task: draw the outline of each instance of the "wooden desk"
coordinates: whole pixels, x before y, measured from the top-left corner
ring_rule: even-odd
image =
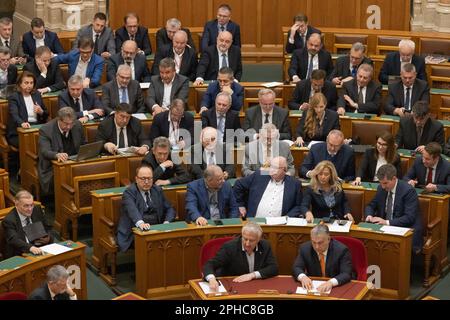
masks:
[[[76,247],[72,250],[58,255],[30,256],[25,257],[30,262],[20,266],[19,268],[12,270],[0,271],[0,293],[15,291],[25,292],[28,296],[35,289],[41,285],[46,279],[46,273],[50,267],[58,264],[67,268],[71,266],[77,266],[80,271],[80,289],[74,289],[79,300],[87,300],[86,260],[85,255],[85,250],[86,246],[79,242],[75,242]]]
[[[134,293],[130,292],[123,294],[112,299],[113,300],[147,300],[142,297]]]
[[[201,288],[199,284],[204,279],[189,280],[190,292],[193,300],[239,300],[243,299],[274,300],[283,299],[306,300],[362,300],[369,296],[369,291],[366,282],[353,280],[346,284],[333,288],[329,295],[301,295],[295,293],[298,286],[302,286],[299,282],[295,281],[291,275],[280,275],[276,277],[265,279],[253,280],[249,282],[241,283],[233,283],[232,280],[236,277],[221,277],[220,280],[229,293],[225,295],[212,296],[206,295]],[[275,294],[268,294],[258,293],[259,290],[275,290]],[[328,280],[324,278],[313,278],[316,280]]]
[[[11,206],[14,204],[14,198],[11,194],[9,188],[9,177],[8,172],[4,169],[0,168],[0,209]]]

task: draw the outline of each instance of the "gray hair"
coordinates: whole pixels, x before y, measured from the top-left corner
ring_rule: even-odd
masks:
[[[215,165],[208,165],[206,169],[204,171],[204,178],[207,180],[211,178],[217,173],[223,174],[223,170],[219,166]]]
[[[29,199],[33,199],[33,196],[29,191],[25,190],[21,190],[17,192],[14,198],[15,201],[19,201],[24,198]]]
[[[413,50],[414,52],[415,48],[415,44],[414,41],[413,41],[409,39],[402,39],[399,43],[398,45],[399,49],[403,47],[409,48]]]
[[[259,131],[260,135],[267,137],[269,130],[272,134],[272,132],[276,132],[276,137],[274,137],[278,140],[280,135],[279,132],[278,128],[272,123],[264,123]]]
[[[82,84],[83,82],[83,78],[79,75],[75,74],[73,75],[69,78],[68,83],[69,87],[71,85]]]
[[[176,98],[178,99],[174,99],[169,107],[169,110],[178,109],[183,109],[184,112],[185,108],[185,103],[182,99]]]
[[[390,164],[383,164],[378,170],[376,174],[376,176],[378,179],[380,181],[386,178],[386,179],[390,180],[394,179],[392,178],[397,175],[397,171],[394,165]]]
[[[249,220],[242,228],[242,234],[244,231],[248,231],[250,233],[255,234],[260,238],[262,237],[263,231],[260,225],[254,222],[250,222]]]
[[[116,75],[120,73],[122,71],[127,71],[131,73],[132,71],[131,67],[129,65],[125,64],[121,64],[121,66],[120,64],[117,70]]]
[[[218,98],[221,96],[223,96],[227,98],[229,102],[228,105],[231,105],[232,103],[232,95],[230,93],[222,91],[223,92],[219,92],[216,97],[215,102],[217,102]]]
[[[276,97],[276,93],[272,90],[268,88],[264,88],[260,90],[259,90],[258,94],[258,98],[260,99],[264,96],[270,94],[275,98]]]
[[[170,58],[171,57],[166,57],[161,60],[159,64],[159,68],[172,68],[170,69],[175,70],[175,63],[174,59]]]
[[[423,100],[421,101],[417,101],[412,107],[412,113],[417,117],[423,117],[429,114],[429,104],[427,101],[423,101]]]
[[[161,136],[156,138],[155,138],[153,142],[153,149],[158,148],[170,148],[170,141],[167,137]]]
[[[178,29],[181,28],[181,24],[180,20],[179,20],[175,18],[171,18],[167,20],[166,25],[166,26],[170,26],[178,28]]]
[[[188,41],[188,37],[187,33],[183,30],[179,30],[175,32],[174,37],[175,38],[177,36],[182,35],[184,40],[185,40],[186,43]]]
[[[63,279],[67,279],[69,276],[67,269],[60,265],[55,265],[48,270],[47,275],[47,281],[48,283],[52,282],[56,282],[59,280]]]
[[[327,141],[330,136],[335,135],[341,137],[344,141],[345,137],[342,131],[341,131],[337,129],[334,129],[330,131],[327,137]]]
[[[355,51],[362,51],[364,53],[366,49],[366,47],[360,42],[355,42],[352,46],[352,48],[351,49]]]
[[[365,63],[364,63],[359,66],[358,71],[361,70],[362,70],[366,72],[370,72],[371,75],[373,75],[373,66],[369,64]]]
[[[64,119],[70,118],[73,121],[77,120],[76,119],[76,115],[74,109],[70,107],[62,107],[64,108],[59,109],[57,114],[57,118],[62,121]]]
[[[311,236],[319,236],[324,235],[328,236],[330,235],[328,226],[324,224],[317,224],[311,231]]]
[[[6,55],[10,54],[11,56],[11,52],[10,48],[9,48],[5,46],[0,46],[0,54],[4,54]]]
[[[406,63],[404,64],[403,64],[401,68],[401,72],[412,72],[416,73],[416,68],[414,64],[410,63]]]

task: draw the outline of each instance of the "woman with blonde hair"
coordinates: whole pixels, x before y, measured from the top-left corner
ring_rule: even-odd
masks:
[[[314,218],[323,218],[344,219],[354,221],[354,220],[351,214],[347,199],[343,190],[333,163],[329,161],[321,161],[311,172],[311,182],[305,191],[304,194],[301,207],[301,214],[305,217],[308,222],[312,222]]]

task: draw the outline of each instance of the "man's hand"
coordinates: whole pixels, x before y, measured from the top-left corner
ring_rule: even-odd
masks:
[[[195,222],[196,222],[197,225],[202,226],[206,226],[208,224],[206,219],[204,217],[201,217],[197,218]]]
[[[69,284],[68,280],[67,283],[65,291],[70,297],[74,297],[75,295],[75,293],[69,285]]]
[[[180,150],[183,150],[185,148],[186,144],[184,140],[179,140],[181,141],[178,141],[177,145]]]
[[[101,54],[102,58],[107,59],[109,59],[111,55],[109,52],[104,52],[102,53]]]
[[[43,252],[40,248],[33,246],[30,248],[30,252],[35,255],[39,255],[43,254]]]
[[[194,81],[193,85],[195,86],[199,86],[203,84],[203,80],[199,79],[198,79]]]
[[[78,121],[83,124],[88,122],[89,120],[90,119],[86,116],[84,116],[80,118],[79,117]]]
[[[296,145],[300,147],[303,147],[304,145],[304,139],[303,141],[302,137],[298,137],[295,142]]]
[[[208,110],[209,109],[205,106],[202,106],[199,112],[199,114],[200,114]]]
[[[425,188],[426,191],[431,193],[432,192],[436,192],[437,190],[437,185],[435,184],[430,183],[426,185]]]
[[[352,215],[350,214],[352,213],[346,213],[348,214],[344,215],[344,218],[350,221],[354,221],[354,219]]]
[[[313,223],[314,219],[314,217],[311,211],[308,211],[305,216],[307,222],[309,223]]]
[[[394,115],[397,115],[401,117],[405,115],[405,108],[398,107],[400,108],[395,108],[393,112]]]
[[[97,109],[93,109],[87,112],[90,114],[94,114],[94,113],[101,117],[104,116],[105,112],[104,110],[100,108],[95,108]]]
[[[254,272],[246,274],[240,276],[233,279],[233,282],[247,282],[252,280],[256,278],[256,276]]]
[[[89,88],[90,82],[90,78],[88,78],[86,77],[83,81],[83,88]]]
[[[301,104],[299,108],[299,110],[304,111],[309,109],[310,108],[310,104],[306,102],[302,104]]]
[[[247,213],[246,208],[244,207],[239,207],[239,212],[241,217],[245,217]]]
[[[412,179],[408,181],[408,184],[412,186],[413,187],[415,187],[418,182],[417,180],[412,180]]]
[[[345,94],[344,96],[343,96],[346,101],[351,107],[356,108],[357,108],[357,104],[352,100],[354,99],[349,98],[351,97]]]
[[[372,217],[371,219],[372,221],[370,222],[377,224],[383,225],[387,225],[387,220],[385,220],[379,217]]]
[[[37,104],[35,103],[33,108],[34,112],[40,115],[42,115],[44,112],[42,108]]]
[[[311,290],[312,288],[312,282],[310,278],[306,276],[303,276],[300,281],[302,285],[303,288],[307,290]]]
[[[62,162],[67,161],[69,157],[67,153],[57,153],[56,156],[56,158],[58,162]]]
[[[150,230],[150,224],[143,222],[140,224],[139,223],[139,228],[143,231]]]
[[[31,127],[31,125],[27,122],[23,122],[21,125],[22,128],[27,129]]]
[[[345,108],[341,107],[338,107],[337,112],[339,115],[344,116],[345,114]]]
[[[47,67],[41,58],[37,58],[36,56],[35,61],[36,59],[36,64],[41,74],[42,73],[46,75],[48,70],[47,71]]]
[[[155,183],[155,185],[162,186],[171,184],[170,183],[170,181],[168,180],[157,180]]]
[[[213,291],[217,292],[219,287],[219,284],[215,277],[211,277],[213,278],[209,279],[209,287],[211,291]]]
[[[171,160],[167,160],[162,163],[160,165],[167,169],[168,168],[172,168],[174,165],[172,161]]]
[[[366,217],[365,222],[372,223],[372,221],[373,217],[370,215]]]
[[[331,281],[327,281],[323,283],[316,289],[321,293],[323,293],[327,292],[332,289],[333,285],[332,285]]]
[[[423,145],[418,146],[415,150],[416,152],[423,153],[424,149],[425,151],[425,146]]]
[[[146,146],[142,146],[140,147],[135,149],[135,153],[138,155],[145,155],[147,153],[148,149]]]
[[[294,83],[297,83],[302,80],[296,75],[294,75],[292,79],[293,84]]]
[[[156,116],[155,115],[160,113],[164,111],[164,110],[161,106],[157,105],[156,105],[152,107],[152,116]]]
[[[51,91],[47,88],[40,88],[36,90],[41,94],[41,95],[47,93]]]
[[[227,85],[229,86],[223,86],[222,88],[222,92],[226,92],[230,94],[231,96],[233,92],[232,88],[231,90],[231,85]]]
[[[298,23],[294,23],[291,28],[290,36],[292,39],[293,41],[294,39],[295,32],[297,32],[299,28],[299,24]]]
[[[104,148],[111,154],[115,154],[117,153],[118,147],[114,144],[110,142],[106,143],[105,142]]]
[[[342,77],[336,77],[332,79],[333,84],[337,85],[341,85],[342,83]]]
[[[145,55],[145,52],[139,48],[138,47],[137,54],[141,54]]]
[[[360,177],[356,177],[355,182],[354,180],[351,184],[355,186],[360,186],[361,184],[361,179]]]

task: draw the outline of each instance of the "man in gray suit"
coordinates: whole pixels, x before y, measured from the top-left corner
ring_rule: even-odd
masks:
[[[11,52],[11,58],[10,60],[11,64],[25,64],[27,60],[24,56],[22,45],[20,41],[15,39],[12,34],[13,30],[13,23],[11,19],[7,17],[2,17],[0,20],[0,46],[5,46],[9,48]]]
[[[53,175],[52,160],[56,160],[61,163],[68,160],[69,156],[77,154],[80,146],[85,143],[84,131],[80,122],[76,120],[76,115],[74,110],[70,107],[64,107],[59,110],[56,118],[45,124],[39,130],[39,154],[38,171],[41,188],[43,194],[51,194],[53,190]]]
[[[275,125],[270,123],[265,123],[259,131],[259,139],[246,144],[245,148],[244,159],[242,165],[242,175],[245,177],[253,174],[256,170],[264,168],[270,168],[270,163],[272,159],[280,156],[285,158],[287,162],[287,175],[295,176],[295,171],[294,160],[288,143],[279,140],[279,132]]]
[[[129,103],[132,107],[132,113],[139,113],[145,111],[144,100],[141,88],[139,82],[131,79],[131,75],[132,71],[130,66],[124,64],[119,66],[116,74],[116,78],[110,81],[102,86],[102,101],[106,114],[110,114],[120,103]]]
[[[112,55],[116,53],[116,47],[113,32],[110,28],[106,26],[107,22],[107,18],[105,14],[101,12],[99,12],[94,15],[93,23],[80,29],[77,34],[77,37],[73,44],[73,49],[78,48],[78,42],[81,37],[86,36],[92,38],[94,42],[94,53],[101,56],[105,59],[108,59]]]
[[[246,112],[243,129],[247,130],[251,128],[258,132],[261,128],[263,124],[270,123],[274,124],[279,131],[281,140],[291,140],[291,131],[288,120],[288,111],[275,105],[275,99],[276,95],[274,91],[270,89],[261,89],[258,93],[259,105],[249,108]]]
[[[188,99],[189,91],[189,79],[185,76],[176,73],[175,63],[172,58],[163,58],[159,64],[159,75],[152,76],[147,98],[146,97],[145,104],[148,112],[152,113],[153,116],[169,109],[169,107],[174,99],[181,99],[186,104]]]

